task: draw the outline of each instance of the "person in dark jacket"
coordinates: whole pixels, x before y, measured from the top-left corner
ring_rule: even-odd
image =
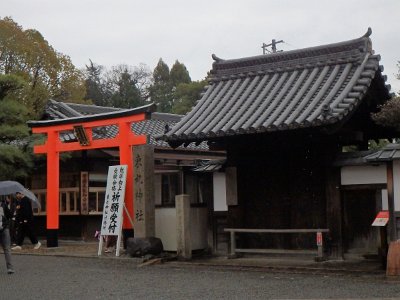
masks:
[[[10,220],[12,216],[11,212],[8,207],[7,202],[6,204],[3,200],[0,204],[0,241],[4,252],[7,270],[8,274],[13,274],[14,270],[12,262],[11,251],[10,246],[11,248],[11,242],[9,228],[9,220]]]
[[[31,242],[34,246],[34,249],[39,249],[41,245],[34,233],[33,226],[33,214],[31,200],[20,192],[17,192],[16,195],[17,202],[15,207],[16,211],[15,218],[17,229],[17,239],[16,246],[11,249],[14,250],[21,250],[22,246],[25,236],[29,237]]]
[[[11,243],[13,246],[16,245],[17,237],[16,239],[16,234],[15,215],[15,204],[16,200],[14,199],[12,199],[11,195],[7,195],[6,198],[6,202],[7,206],[10,211],[12,216],[9,220],[9,227],[10,233]]]

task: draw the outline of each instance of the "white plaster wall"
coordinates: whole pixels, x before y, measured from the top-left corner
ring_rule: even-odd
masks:
[[[226,211],[228,210],[226,198],[226,180],[225,173],[215,172],[213,174],[213,191],[214,211]]]
[[[176,210],[173,206],[173,208],[155,208],[155,236],[161,239],[165,251],[177,251],[176,215]]]
[[[207,207],[192,207],[191,210],[190,220],[191,228],[191,244],[192,250],[206,249],[208,247],[207,234]]]
[[[341,185],[368,184],[378,184],[382,183],[385,184],[387,180],[386,177],[386,165],[379,165],[377,166],[346,166],[341,168]]]
[[[341,185],[367,184],[387,184],[386,164],[376,166],[347,166],[341,168]],[[394,203],[395,211],[400,211],[400,161],[395,160],[393,163],[394,196]],[[387,190],[383,188],[382,193],[382,210],[388,210],[388,199]]]
[[[176,208],[155,208],[155,236],[161,239],[165,251],[177,251],[177,240],[176,217]],[[207,248],[207,207],[191,207],[190,218],[192,251]]]

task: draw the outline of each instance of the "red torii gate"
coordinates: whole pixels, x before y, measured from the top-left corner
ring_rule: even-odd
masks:
[[[133,109],[101,114],[57,120],[39,121],[29,121],[28,124],[32,129],[32,133],[39,134],[47,134],[47,140],[45,144],[34,146],[34,154],[47,154],[47,195],[46,199],[47,203],[46,207],[47,217],[47,247],[58,247],[59,213],[59,153],[63,152],[118,147],[120,154],[120,164],[128,165],[125,199],[125,205],[132,219],[134,216],[133,197],[134,193],[133,188],[133,153],[132,146],[137,145],[142,145],[147,143],[147,136],[143,135],[135,135],[131,129],[131,123],[147,120],[150,113],[155,110],[155,104],[145,106]],[[100,139],[93,139],[93,128],[113,125],[118,126],[118,133],[114,138]],[[79,129],[77,135],[82,135],[84,139],[74,142],[63,143],[60,139],[59,134],[64,131],[76,131],[77,127]],[[123,229],[131,229],[132,227],[124,211]]]

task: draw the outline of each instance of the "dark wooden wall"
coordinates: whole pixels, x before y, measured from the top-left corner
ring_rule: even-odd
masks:
[[[356,189],[347,189],[342,191],[343,219],[343,243],[344,251],[347,252],[356,250],[359,252],[367,253],[376,252],[379,245],[379,229],[371,226],[378,211],[380,211],[381,207],[380,189],[375,189],[371,184],[370,188]]]
[[[249,228],[293,229],[306,228],[327,228],[326,183],[326,173],[329,160],[338,150],[334,143],[310,135],[296,136],[263,139],[253,138],[239,138],[228,152],[228,163],[237,166],[239,206],[229,208],[229,226]],[[280,248],[316,248],[315,234],[293,234],[289,235],[269,234],[243,234],[239,241],[251,248],[267,247]]]

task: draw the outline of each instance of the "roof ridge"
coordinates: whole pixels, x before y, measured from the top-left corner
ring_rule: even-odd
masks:
[[[307,67],[313,67],[316,65],[325,65],[343,63],[355,63],[360,64],[363,60],[366,54],[373,54],[372,47],[372,43],[369,37],[373,31],[369,28],[366,34],[359,38],[340,42],[310,47],[275,53],[241,58],[224,60],[213,54],[212,56],[214,60],[213,67],[211,71],[211,82],[215,81],[232,79],[236,77],[244,76],[249,73],[253,72],[254,76],[277,71],[284,71]]]
[[[183,116],[181,115],[169,113],[155,112],[154,111],[151,115],[151,119],[156,120],[169,121],[173,122],[177,122],[181,120]]]
[[[69,106],[72,105],[72,106],[85,107],[92,107],[108,109],[113,110],[119,111],[117,110],[123,110],[123,108],[119,108],[106,106],[101,106],[93,104],[74,103],[71,102],[60,102],[58,103],[63,103]]]

